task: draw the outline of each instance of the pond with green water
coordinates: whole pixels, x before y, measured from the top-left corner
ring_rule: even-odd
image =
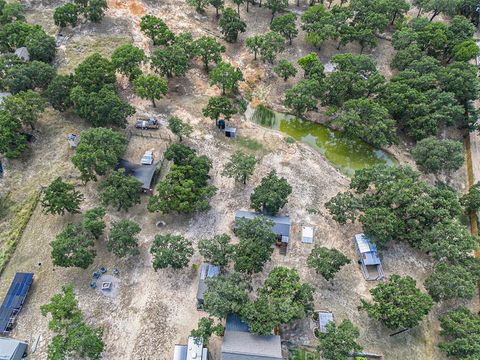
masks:
[[[250,107],[245,114],[248,119],[267,127],[281,131],[297,141],[300,141],[309,145],[324,155],[326,159],[330,162],[343,173],[351,177],[356,170],[379,164],[393,165],[396,161],[391,155],[379,149],[373,147],[360,139],[352,139],[347,137],[340,131],[331,129],[321,124],[305,120],[299,119],[291,115],[274,112],[263,107],[259,107],[254,112]]]

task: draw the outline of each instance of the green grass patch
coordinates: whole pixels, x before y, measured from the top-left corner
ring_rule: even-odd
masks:
[[[258,151],[263,149],[263,145],[254,139],[246,137],[238,136],[237,139],[238,144],[243,147],[253,151]]]
[[[3,243],[3,246],[0,252],[0,275],[5,268],[17,245],[17,244],[21,237],[40,198],[41,191],[36,191],[33,195],[26,200],[22,206],[18,208],[14,216],[9,223],[9,230]]]
[[[320,356],[315,352],[304,349],[289,349],[288,356],[288,360],[319,360]]]

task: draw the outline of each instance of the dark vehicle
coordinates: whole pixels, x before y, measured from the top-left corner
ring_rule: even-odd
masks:
[[[143,130],[150,129],[158,129],[160,125],[158,120],[156,119],[146,119],[142,120],[138,120],[135,125],[135,127]]]

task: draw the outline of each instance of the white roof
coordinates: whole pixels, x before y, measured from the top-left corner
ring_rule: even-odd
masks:
[[[302,228],[302,242],[307,243],[313,243],[314,233],[314,229],[313,227],[309,227],[305,226],[303,227]]]

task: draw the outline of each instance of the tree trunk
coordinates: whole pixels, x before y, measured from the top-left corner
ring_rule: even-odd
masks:
[[[363,54],[364,46],[365,45],[361,45],[360,54]]]
[[[440,13],[436,11],[438,10],[434,10],[434,12],[431,18],[430,17],[430,22]]]
[[[336,49],[339,50],[340,50],[341,45],[341,41],[340,40]]]
[[[274,10],[273,12],[272,10],[272,15],[271,19],[270,24],[272,24],[275,14]]]
[[[222,95],[225,95],[226,93],[225,85],[222,85]]]
[[[254,51],[254,60],[257,60],[257,51]]]
[[[246,180],[247,176],[245,175],[243,175],[243,184],[246,185]]]
[[[217,19],[219,16],[219,9],[220,8],[216,7],[216,15]]]
[[[248,14],[249,10],[249,6],[250,0],[247,0],[246,5],[246,11]]]
[[[301,6],[300,5],[300,0],[297,0],[296,3],[297,7]]]
[[[156,107],[155,99],[154,98],[150,99],[152,100],[153,107]]]
[[[419,8],[417,15],[418,18],[421,14],[422,10],[422,9],[423,8]]]
[[[391,22],[391,25],[393,25],[395,21],[397,16],[397,12],[395,12],[393,18]]]
[[[260,0],[259,3],[259,7],[262,7],[262,0]]]
[[[240,16],[240,4],[237,4],[237,11]]]
[[[289,45],[292,45],[292,38],[293,37],[289,36]]]

